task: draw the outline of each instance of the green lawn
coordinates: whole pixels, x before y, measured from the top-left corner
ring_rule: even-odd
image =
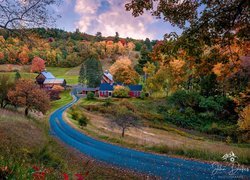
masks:
[[[56,78],[64,78],[69,85],[78,84],[78,74],[79,68],[77,67],[73,68],[69,68],[51,67],[46,67],[47,71],[51,72]],[[38,74],[36,73],[31,73],[20,71],[21,76],[22,78],[34,80],[35,78]],[[15,76],[15,72],[0,72],[0,74],[4,74],[9,75],[14,78]]]
[[[66,68],[52,67],[47,67],[47,69],[46,67],[47,71],[51,72],[55,77],[60,78],[64,78],[66,80],[67,84],[73,85],[74,84],[78,84],[78,75],[75,75],[79,73],[68,73],[69,71],[71,72],[72,70],[73,69],[74,71],[74,68]]]
[[[50,112],[52,112],[66,104],[72,101],[72,96],[70,95],[70,91],[68,90],[64,91],[60,94],[61,99],[54,101],[52,101],[51,106]]]

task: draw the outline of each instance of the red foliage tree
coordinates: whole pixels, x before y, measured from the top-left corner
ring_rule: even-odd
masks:
[[[12,104],[25,108],[25,114],[27,117],[29,110],[35,110],[45,113],[49,110],[50,106],[50,99],[48,95],[45,91],[41,89],[33,82],[31,80],[27,80],[21,79],[16,82],[16,85],[14,89],[9,91],[8,94],[8,98]]]
[[[38,57],[34,57],[32,61],[31,70],[31,72],[40,72],[44,70],[45,68],[45,61],[42,59]]]

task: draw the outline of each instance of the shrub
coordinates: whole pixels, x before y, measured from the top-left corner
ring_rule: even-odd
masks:
[[[87,100],[91,100],[95,99],[95,94],[93,92],[89,92],[88,94],[87,92]]]
[[[145,92],[141,92],[140,97],[141,99],[145,99],[146,95]]]
[[[116,85],[118,86],[115,86],[113,94],[114,97],[124,98],[129,97],[129,89],[127,87]]]
[[[87,126],[88,122],[88,118],[83,114],[81,114],[80,119],[79,117],[78,122],[81,127],[86,126]]]
[[[106,100],[105,98],[104,105],[105,106],[110,106],[112,103],[112,99],[111,98],[107,98]]]
[[[77,109],[72,108],[72,112],[71,113],[72,119],[77,120],[79,119],[80,115],[79,111],[75,110]]]

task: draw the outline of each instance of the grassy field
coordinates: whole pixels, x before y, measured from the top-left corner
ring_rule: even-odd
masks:
[[[72,95],[71,97],[70,92],[68,89],[67,91],[63,91],[60,95],[61,99],[54,101],[51,102],[51,108],[49,112],[52,112],[66,104],[70,102],[71,100],[72,102]]]
[[[69,95],[69,91],[66,91],[61,94],[61,99],[52,102],[50,111],[45,117],[40,117],[32,116],[28,118],[21,114],[10,110],[0,109],[0,179],[4,178],[11,179],[43,179],[42,176],[43,172],[46,179],[65,179],[63,174],[67,173],[70,179],[76,179],[75,174],[87,175],[87,179],[145,179],[145,176],[137,174],[101,163],[84,156],[84,155],[60,142],[48,134],[48,123],[46,123],[50,113],[56,109],[66,104],[72,100],[71,96]]]
[[[246,143],[244,147],[237,144],[228,144],[224,141],[219,141],[208,138],[205,134],[200,134],[192,133],[163,122],[158,111],[164,103],[164,99],[158,99],[158,101],[152,101],[152,99],[140,100],[142,99],[127,99],[129,103],[125,103],[132,111],[137,113],[143,120],[143,126],[139,128],[131,128],[125,132],[125,138],[121,138],[121,130],[116,127],[112,127],[110,121],[116,110],[124,103],[123,100],[114,99],[111,105],[107,106],[105,104],[105,100],[99,99],[89,101],[83,98],[76,106],[80,112],[84,113],[90,120],[87,127],[81,128],[75,120],[71,119],[70,110],[65,117],[75,126],[89,135],[98,139],[126,147],[135,148],[139,150],[148,151],[158,153],[198,159],[212,161],[223,161],[221,157],[226,153],[233,151],[239,157],[238,162],[244,164],[250,164],[250,156],[249,147]]]
[[[57,78],[63,78],[66,80],[67,84],[71,85],[78,84],[78,81],[79,67],[72,68],[68,68],[52,67],[46,67],[46,70],[50,72]],[[29,79],[34,80],[35,78],[38,74],[36,73],[30,73],[21,68],[15,68],[19,70],[20,70],[21,77],[25,79]],[[4,74],[9,75],[14,78],[15,76],[15,72],[9,72],[5,72],[1,71],[0,74]],[[8,65],[1,65],[1,68],[2,70],[6,69],[6,71],[8,70]]]

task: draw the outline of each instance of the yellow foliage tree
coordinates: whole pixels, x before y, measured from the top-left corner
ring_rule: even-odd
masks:
[[[245,107],[241,113],[240,111],[240,117],[238,123],[238,127],[239,125],[240,130],[246,131],[250,131],[250,105],[249,105]]]

